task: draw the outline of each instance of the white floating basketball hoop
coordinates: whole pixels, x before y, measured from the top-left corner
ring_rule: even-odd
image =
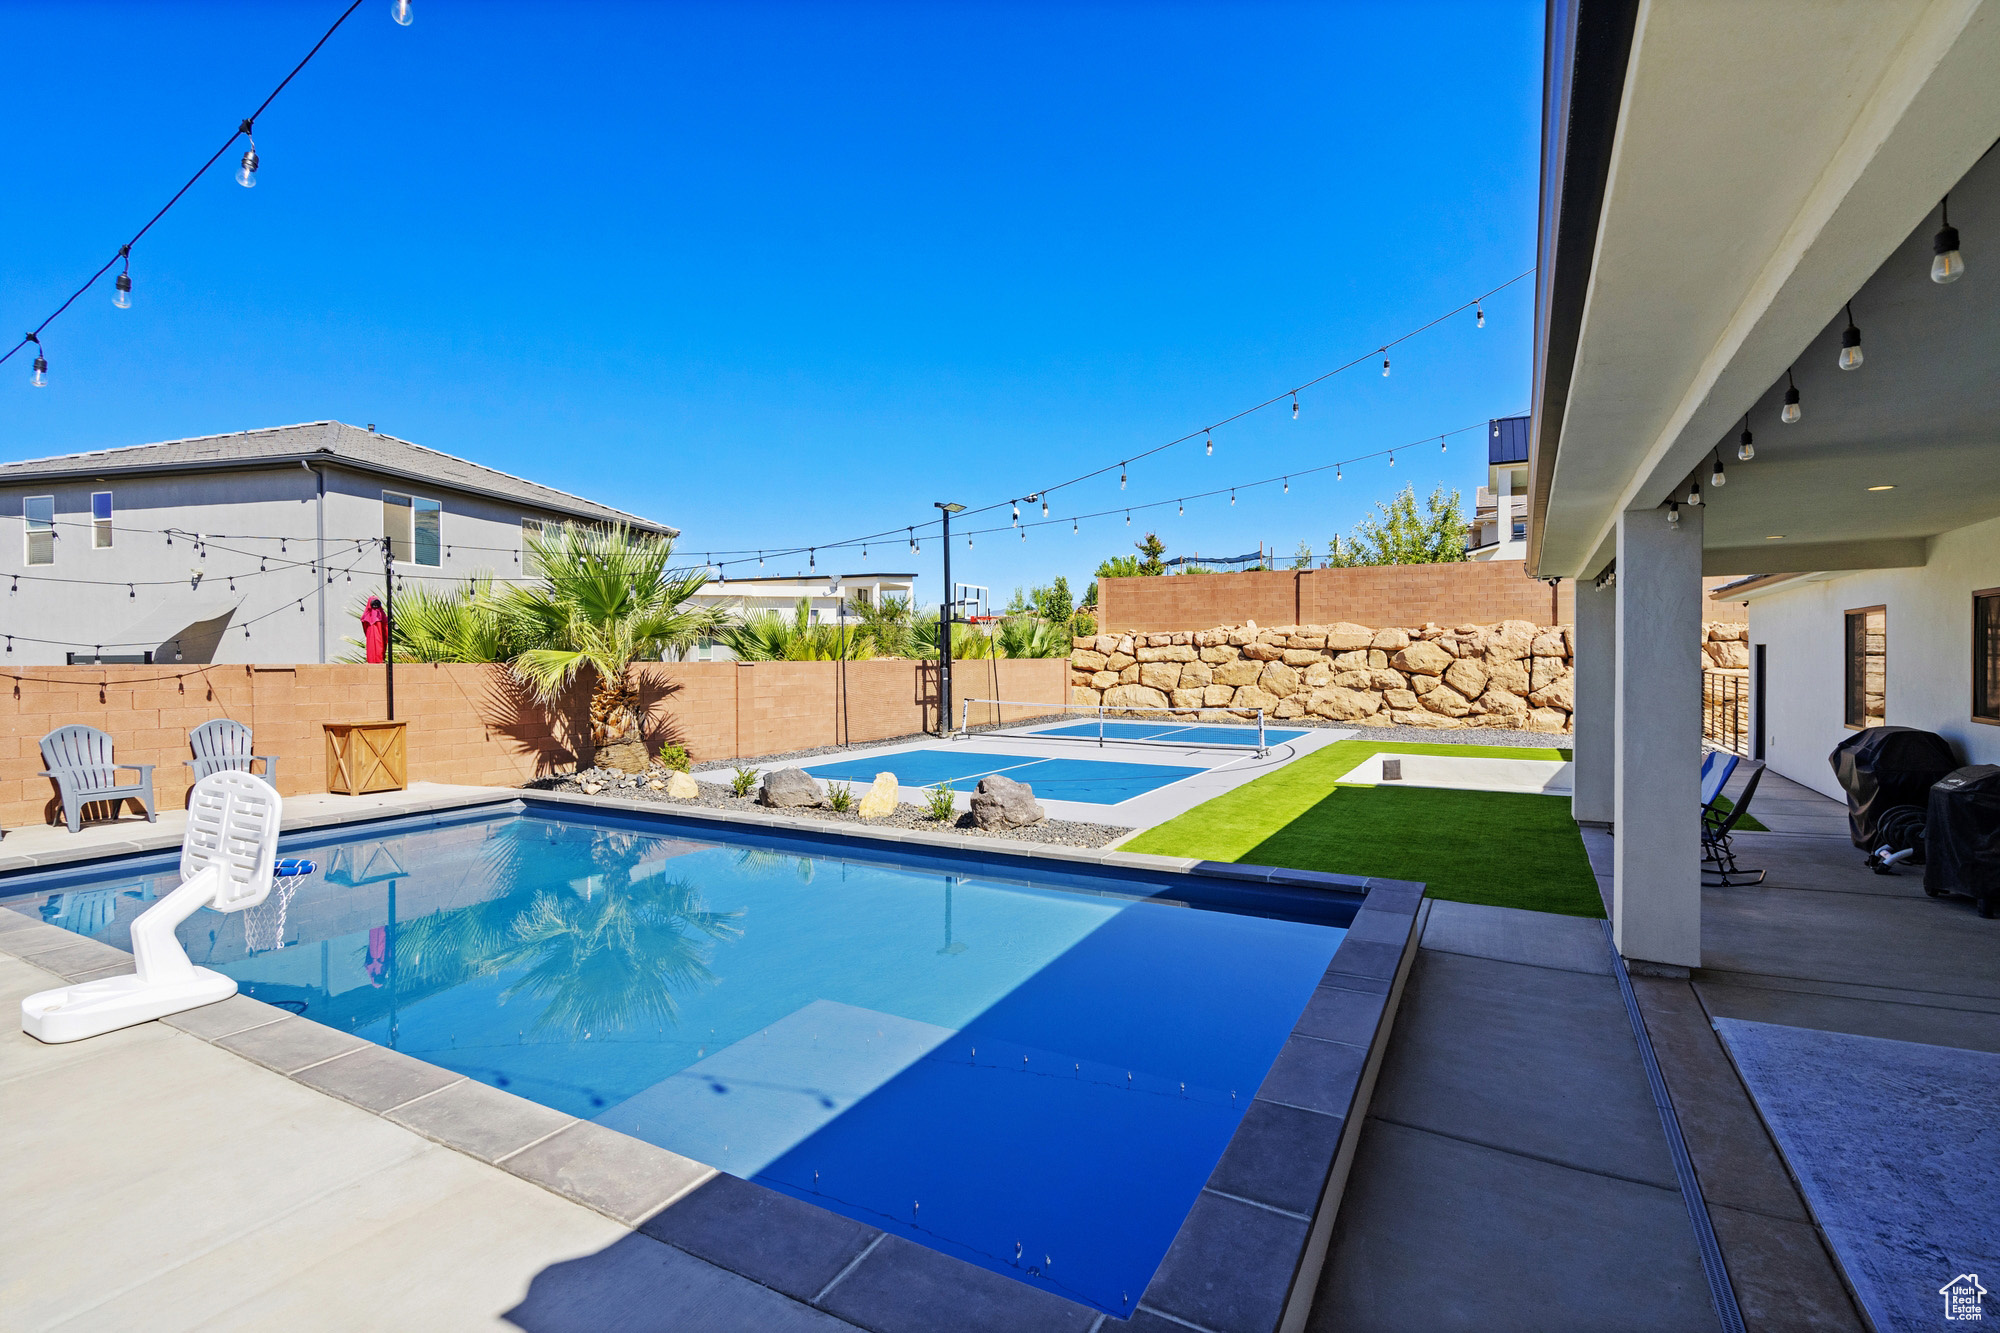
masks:
[[[175,933],[180,923],[205,906],[228,914],[257,906],[272,892],[282,800],[263,779],[241,771],[219,771],[202,778],[193,788],[181,862],[182,884],[133,921],[130,933],[136,973],[32,994],[22,1001],[22,1030],[47,1043],[74,1041],[226,999],[237,991],[235,979],[191,964]]]

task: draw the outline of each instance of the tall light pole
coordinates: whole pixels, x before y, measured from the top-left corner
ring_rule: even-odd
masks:
[[[934,502],[935,507],[941,510],[943,565],[943,602],[940,607],[939,630],[939,713],[938,736],[948,735],[951,706],[951,632],[955,599],[951,576],[949,523],[951,515],[965,511],[965,505],[953,502]]]

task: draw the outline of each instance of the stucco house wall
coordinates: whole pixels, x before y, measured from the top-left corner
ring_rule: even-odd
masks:
[[[1766,656],[1765,756],[1774,771],[1834,798],[1845,799],[1826,759],[1835,746],[1852,733],[1843,723],[1843,617],[1846,611],[1879,605],[1887,607],[1886,723],[1934,731],[1948,739],[1966,763],[2000,764],[2000,726],[1974,721],[1971,715],[1972,593],[2000,585],[2000,518],[1947,532],[1931,540],[1928,561],[1924,566],[1807,577],[1749,595],[1751,651],[1764,644]]]

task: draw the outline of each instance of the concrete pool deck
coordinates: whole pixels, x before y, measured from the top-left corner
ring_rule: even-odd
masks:
[[[0,912],[0,1001],[10,1013],[0,1048],[7,1114],[0,1123],[0,1190],[30,1202],[21,1239],[0,1256],[0,1299],[34,1328],[342,1328],[381,1324],[385,1310],[421,1327],[796,1329],[1099,1330],[1105,1315],[691,1161],[243,997],[84,1043],[46,1047],[18,1031],[18,998],[52,983],[130,970],[129,954],[14,912]],[[1136,1300],[1131,1327],[1266,1330],[1292,1305],[1303,1317],[1426,910],[1419,885],[1025,845],[1013,855],[1151,868],[1287,892],[1324,887],[1368,898],[1157,1273]],[[780,815],[685,813],[711,823],[790,825]],[[617,806],[628,804],[505,793],[523,804]],[[931,834],[925,839],[989,857],[998,849]]]

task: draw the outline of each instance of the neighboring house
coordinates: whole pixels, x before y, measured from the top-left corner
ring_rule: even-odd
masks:
[[[891,572],[727,578],[723,569],[710,568],[711,580],[695,595],[697,604],[724,608],[745,615],[774,611],[790,620],[802,600],[807,604],[809,623],[858,624],[860,619],[848,608],[853,603],[880,605],[885,597],[898,597],[913,603],[916,574]],[[734,660],[735,652],[717,640],[703,639],[687,653],[685,660]]]
[[[1807,41],[1795,6],[1638,4],[1631,0],[1575,0],[1549,7],[1526,568],[1535,576],[1577,579],[1574,812],[1580,821],[1616,824],[1610,902],[1615,941],[1626,957],[1681,968],[1703,965],[1702,902],[1694,819],[1703,692],[1693,652],[1707,610],[1703,576],[1763,576],[1722,594],[1749,603],[1752,746],[1783,776],[1833,794],[1827,754],[1854,729],[1881,722],[1940,732],[1972,763],[2000,761],[2000,294],[2000,47],[2000,16],[1990,4],[1814,6]],[[1731,62],[1744,52],[1772,52],[1747,79]]]
[[[1522,560],[1526,549],[1527,469],[1530,417],[1522,416],[1490,420],[1488,438],[1488,482],[1476,490],[1474,514],[1466,536],[1466,559],[1475,561]]]
[[[340,658],[347,638],[359,638],[358,608],[383,585],[383,539],[389,539],[400,588],[422,580],[457,581],[483,571],[505,581],[533,575],[523,533],[565,522],[622,523],[647,533],[678,535],[671,527],[389,436],[336,422],[320,422],[0,464],[0,626],[7,665],[107,662],[318,662]]]

